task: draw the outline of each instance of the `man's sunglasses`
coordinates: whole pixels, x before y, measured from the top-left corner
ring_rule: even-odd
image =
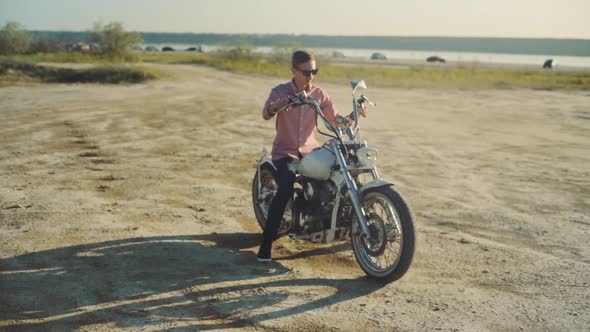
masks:
[[[319,71],[319,69],[307,70],[302,70],[298,68],[294,68],[304,74],[305,76],[309,76],[313,74],[313,75],[317,75],[317,74]]]

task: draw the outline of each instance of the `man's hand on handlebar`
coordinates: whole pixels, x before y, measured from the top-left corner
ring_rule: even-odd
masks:
[[[361,105],[362,107],[358,109],[358,114],[363,117],[366,117],[367,115],[367,108],[365,104],[364,103]]]
[[[268,108],[268,111],[271,116],[284,111],[288,109],[289,106],[301,105],[307,97],[306,91],[302,91],[302,92],[296,95],[290,96],[292,97],[280,99],[270,104]]]
[[[280,99],[270,104],[268,108],[268,112],[270,115],[274,115],[280,112],[285,110],[289,104],[289,99]]]
[[[359,107],[357,111],[360,116],[365,117],[367,116],[367,109],[365,104],[361,104],[362,107]],[[354,123],[354,113],[352,113],[345,117],[344,117],[348,123],[348,126],[352,126]]]

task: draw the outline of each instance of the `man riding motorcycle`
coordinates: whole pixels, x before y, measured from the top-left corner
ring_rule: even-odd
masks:
[[[320,145],[315,139],[316,121],[316,113],[307,105],[292,106],[284,112],[277,113],[288,105],[290,97],[304,91],[318,102],[322,112],[328,121],[335,126],[339,126],[336,120],[340,115],[336,112],[330,96],[322,89],[312,84],[314,77],[319,72],[313,54],[302,50],[292,53],[292,70],[293,77],[291,81],[278,85],[272,89],[263,109],[262,116],[266,121],[276,116],[276,134],[271,152],[273,164],[276,168],[278,190],[271,203],[259,250],[256,259],[261,262],[271,262],[271,253],[272,243],[275,238],[288,201],[293,195],[295,174],[289,170],[288,164],[294,160],[300,160]],[[360,109],[359,114],[366,117],[366,109]],[[346,117],[348,122],[353,122],[352,115]]]

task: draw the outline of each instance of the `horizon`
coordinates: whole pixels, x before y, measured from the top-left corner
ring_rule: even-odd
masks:
[[[335,37],[368,37],[419,38],[436,38],[459,39],[519,39],[542,40],[575,40],[590,41],[590,37],[586,38],[572,38],[550,37],[509,37],[487,36],[459,36],[437,35],[370,35],[368,34],[364,35],[328,34],[286,33],[234,33],[212,32],[201,32],[179,31],[175,32],[127,30],[129,32],[135,32],[144,34],[182,34],[205,35],[212,35],[255,36],[276,36],[280,35],[301,37],[302,36]],[[40,30],[36,29],[25,29],[25,31],[32,32],[56,32],[79,33],[84,33],[92,29],[92,26],[87,29],[77,30],[56,30],[44,29]],[[122,23],[120,22],[108,22],[111,23]]]
[[[356,49],[394,51],[462,52],[489,54],[523,54],[534,55],[590,57],[590,40],[579,39],[496,37],[396,36],[345,36],[298,34],[255,34],[201,33],[143,32],[135,31],[140,34],[144,45],[164,45],[182,47],[189,45],[248,45],[254,47],[277,47],[282,48],[290,46],[318,49]],[[87,41],[87,31],[65,31],[33,30],[32,35],[36,38],[56,39],[72,43]]]
[[[26,30],[41,31],[82,31],[90,29],[97,22],[120,22],[126,30],[161,33],[228,34],[280,34],[338,36],[375,36],[471,38],[562,39],[590,40],[590,26],[587,14],[590,10],[590,2],[583,0],[570,0],[565,4],[556,0],[522,0],[518,2],[511,0],[480,1],[475,3],[469,0],[422,0],[414,2],[394,2],[387,0],[370,0],[359,4],[351,0],[327,0],[320,2],[308,0],[300,0],[296,6],[270,0],[253,0],[246,2],[234,0],[218,0],[214,2],[198,2],[187,0],[152,1],[130,0],[121,3],[114,0],[91,0],[82,2],[74,0],[56,0],[51,2],[40,0],[0,0],[0,25],[12,21],[20,23]]]

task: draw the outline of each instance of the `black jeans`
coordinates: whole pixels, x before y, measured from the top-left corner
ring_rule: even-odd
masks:
[[[277,160],[273,160],[273,163],[277,169],[277,175],[276,179],[278,188],[277,192],[271,203],[269,210],[265,227],[263,234],[263,245],[270,246],[273,240],[276,238],[278,229],[288,202],[292,197],[294,189],[295,174],[288,169],[288,165],[293,159],[289,157],[285,157]]]

